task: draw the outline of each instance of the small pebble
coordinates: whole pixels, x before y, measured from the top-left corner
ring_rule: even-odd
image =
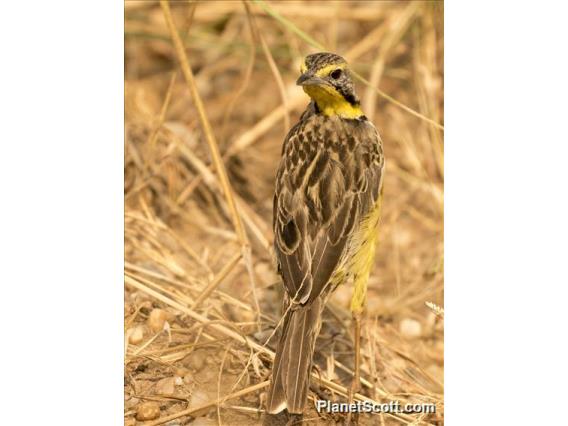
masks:
[[[419,321],[407,318],[400,321],[400,330],[401,334],[405,336],[410,338],[414,338],[419,337],[422,333],[422,327]]]
[[[155,402],[151,402],[146,402],[142,404],[138,407],[136,415],[136,419],[141,421],[157,419],[160,415],[160,409],[159,405]]]
[[[144,330],[142,326],[137,326],[132,329],[130,334],[129,341],[132,344],[138,344],[143,340],[144,334]]]
[[[148,324],[150,328],[153,332],[158,332],[162,330],[166,321],[166,316],[167,318],[166,312],[161,309],[156,308],[152,310],[148,319]]]
[[[181,386],[183,384],[183,380],[182,377],[176,376],[174,380],[175,387],[176,386]]]

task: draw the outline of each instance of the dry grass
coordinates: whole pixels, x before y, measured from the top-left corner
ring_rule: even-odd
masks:
[[[263,420],[263,400],[273,356],[275,328],[279,319],[281,288],[273,267],[271,217],[273,183],[284,134],[307,104],[307,98],[294,84],[302,57],[322,46],[345,56],[363,80],[357,86],[367,112],[382,134],[387,158],[384,212],[376,263],[369,285],[369,301],[363,333],[363,388],[357,399],[362,400],[436,403],[437,414],[360,415],[360,424],[443,424],[443,297],[443,7],[441,3],[250,2],[246,6],[240,2],[161,3],[128,1],[125,5],[125,78],[126,82],[125,165],[125,419],[128,424],[260,424]],[[344,401],[352,364],[348,285],[335,293],[317,344],[313,397]],[[144,423],[134,419],[139,405],[152,400],[160,406],[160,418]],[[166,311],[165,329],[155,332],[148,326],[148,317],[156,307]],[[333,424],[344,419],[338,415],[319,415],[312,407],[304,418],[309,423]],[[144,332],[142,341],[130,340],[136,327]]]

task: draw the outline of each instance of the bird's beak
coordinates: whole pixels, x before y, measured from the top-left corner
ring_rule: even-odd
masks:
[[[300,76],[297,81],[296,84],[300,86],[320,86],[318,85],[326,84],[326,81],[322,79],[321,78],[311,74],[305,73]]]

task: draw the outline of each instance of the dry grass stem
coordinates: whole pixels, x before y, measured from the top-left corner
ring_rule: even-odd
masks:
[[[251,15],[249,5],[245,2],[243,2],[245,9],[246,9],[248,21],[251,28],[251,32],[255,38],[259,40],[264,54],[274,77],[277,83],[282,101],[282,103],[284,110],[284,133],[286,133],[290,127],[290,117],[288,108],[288,104],[286,92],[281,74],[276,64],[268,46],[254,19]]]
[[[214,161],[227,202],[229,206],[236,232],[242,244],[247,244],[247,238],[234,202],[233,194],[225,168],[220,155],[218,147],[201,98],[197,89],[194,78],[184,47],[172,18],[168,0],[160,0],[160,4],[163,10],[165,19],[178,56],[179,61],[194,103],[198,111],[200,121]]]
[[[369,82],[364,93],[363,110],[370,116],[375,116],[376,96],[380,93],[374,89],[379,86],[380,79],[383,73],[385,65],[391,51],[397,44],[406,31],[412,19],[415,19],[419,6],[419,2],[411,2],[400,14],[392,18],[392,22],[386,29],[386,35],[380,44],[381,55],[379,53],[372,67]]]
[[[202,292],[197,298],[193,304],[192,309],[197,309],[202,302],[214,291],[224,278],[231,272],[238,262],[242,257],[242,253],[237,253],[223,268],[206,287]]]

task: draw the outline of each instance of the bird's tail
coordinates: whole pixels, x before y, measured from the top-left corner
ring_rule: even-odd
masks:
[[[302,414],[307,401],[310,379],[310,373],[315,343],[321,324],[322,301],[319,297],[307,306],[295,306],[287,312],[283,322],[282,334],[279,341],[273,366],[271,384],[268,395],[267,407],[269,413],[275,414],[287,408],[289,413]]]

